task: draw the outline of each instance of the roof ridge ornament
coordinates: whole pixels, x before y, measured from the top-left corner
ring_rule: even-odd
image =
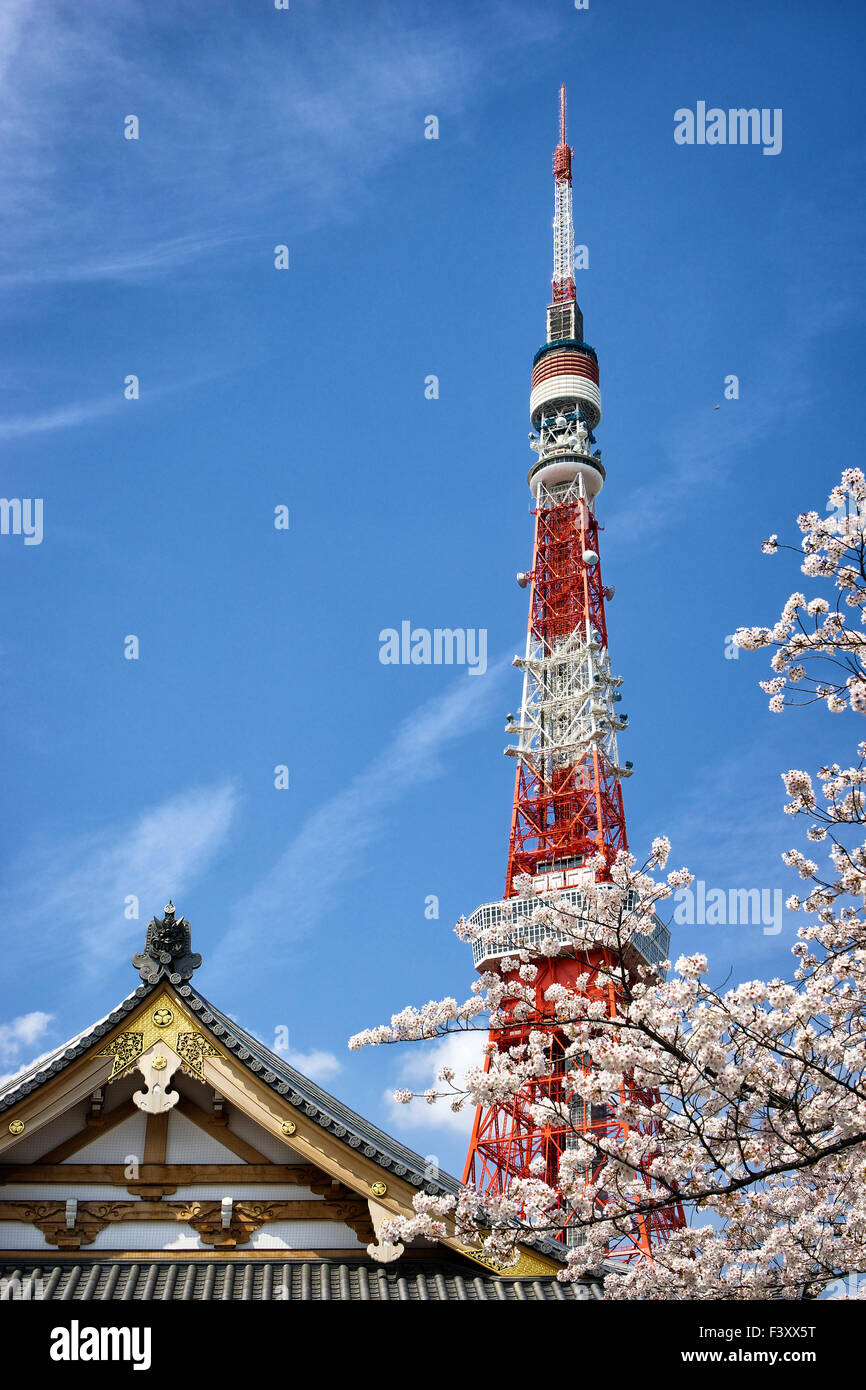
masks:
[[[132,956],[132,963],[139,971],[142,980],[147,984],[154,984],[163,976],[171,983],[176,985],[190,978],[194,970],[200,966],[202,958],[200,954],[192,952],[190,923],[182,916],[177,918],[173,902],[169,901],[164,910],[165,916],[161,918],[154,916],[147,927],[144,951]]]

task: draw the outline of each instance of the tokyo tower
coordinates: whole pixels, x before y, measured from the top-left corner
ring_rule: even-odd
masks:
[[[528,474],[535,516],[533,567],[516,578],[530,592],[526,652],[513,663],[524,672],[520,717],[509,716],[506,730],[517,742],[505,751],[517,761],[504,900],[479,906],[468,922],[488,934],[473,941],[474,963],[479,971],[499,971],[498,962],[518,949],[531,953],[552,928],[530,920],[537,906],[564,899],[579,917],[586,861],[599,853],[608,867],[627,841],[621,782],[632,773],[632,763],[620,763],[616,737],[628,724],[619,710],[621,680],[610,671],[605,603],[615,591],[603,585],[596,504],[606,476],[594,434],[602,416],[597,352],[587,344],[575,289],[572,201],[572,151],[566,141],[565,87],[560,91],[560,136],[553,162],[555,193],[553,285],[546,317],[546,342],[534,355],[530,394],[531,446],[537,456]],[[622,963],[605,946],[579,953],[565,945],[559,956],[531,956],[536,972],[533,1022],[507,1020],[490,1034],[490,1044],[500,1051],[525,1045],[531,1030],[547,1033],[547,1074],[529,1081],[515,1098],[477,1109],[464,1178],[482,1193],[503,1193],[515,1178],[530,1176],[530,1164],[541,1156],[545,1181],[554,1185],[561,1154],[583,1134],[589,1138],[619,1129],[614,1106],[590,1105],[565,1091],[565,1070],[592,1067],[591,1039],[581,1060],[563,1057],[568,1044],[544,995],[553,984],[572,986],[579,975],[590,973],[590,997],[603,999],[611,1017],[617,1002],[610,967],[655,965],[667,958],[670,932],[657,917],[650,929],[632,938]],[[635,1217],[632,1233],[610,1255],[640,1260],[683,1221],[680,1208]],[[534,1125],[530,1108],[547,1099],[568,1122]],[[559,1240],[579,1245],[583,1234],[565,1216]],[[518,876],[530,876],[532,893],[519,892]],[[592,1183],[601,1161],[585,1168],[584,1181]]]

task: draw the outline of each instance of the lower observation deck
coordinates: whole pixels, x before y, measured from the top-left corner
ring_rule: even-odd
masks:
[[[532,922],[531,917],[539,907],[554,907],[563,900],[579,914],[584,902],[584,894],[580,889],[570,888],[554,894],[535,895],[528,898],[518,897],[482,904],[469,916],[468,923],[485,934],[472,942],[473,960],[476,969],[486,968],[497,960],[518,951],[536,951],[544,940],[551,938],[573,948],[573,940],[566,930],[557,928],[549,922]],[[649,932],[633,931],[624,949],[624,960],[632,969],[642,965],[658,966],[669,958],[670,931],[657,915],[653,914],[653,924]]]

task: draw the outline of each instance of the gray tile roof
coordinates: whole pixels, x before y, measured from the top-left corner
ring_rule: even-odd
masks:
[[[556,1278],[510,1279],[472,1273],[466,1265],[448,1260],[404,1260],[387,1267],[365,1260],[329,1260],[282,1262],[253,1256],[222,1261],[157,1258],[143,1261],[75,1259],[51,1264],[30,1259],[0,1265],[0,1299],[12,1299],[20,1289],[34,1299],[72,1301],[582,1301],[603,1298],[600,1283],[562,1284]]]

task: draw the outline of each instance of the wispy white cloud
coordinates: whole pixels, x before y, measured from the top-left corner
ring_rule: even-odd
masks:
[[[16,929],[5,936],[6,963],[12,972],[43,962],[49,950],[56,979],[66,971],[99,971],[106,960],[122,960],[123,943],[140,943],[143,922],[125,917],[127,899],[137,897],[143,921],[162,906],[170,895],[180,896],[205,872],[228,835],[238,803],[238,794],[231,783],[221,783],[176,795],[123,824],[104,827],[39,846],[6,870],[0,898],[0,915]],[[112,940],[121,945],[105,947]]]
[[[15,415],[0,418],[0,440],[12,440],[54,431],[72,428],[106,416],[119,409],[123,402],[122,394],[117,392],[109,397],[103,397],[94,401],[60,406],[30,415]]]
[[[309,1052],[289,1050],[283,1053],[290,1065],[294,1067],[307,1077],[317,1081],[323,1082],[340,1073],[343,1068],[342,1064],[334,1053],[326,1050],[315,1049]]]
[[[488,714],[491,700],[498,691],[507,662],[502,660],[489,666],[485,675],[471,680],[465,673],[445,692],[408,717],[379,756],[339,792],[310,814],[271,870],[245,896],[232,915],[243,924],[229,930],[208,958],[209,977],[232,970],[240,952],[249,950],[251,932],[255,932],[257,947],[267,946],[272,959],[286,940],[306,933],[320,923],[347,878],[362,865],[365,851],[385,832],[385,817],[411,789],[444,773],[441,755],[447,746],[471,732]]]
[[[106,939],[138,946],[143,922],[171,896],[180,899],[209,867],[226,839],[240,801],[234,784],[224,782],[178,794],[127,822],[43,843],[7,868],[0,894],[0,913],[17,928],[7,941],[7,967],[23,971],[51,952],[54,970],[96,971],[105,959],[121,959],[125,947],[105,948]],[[362,864],[365,850],[385,831],[387,813],[413,788],[442,774],[444,748],[472,731],[486,716],[507,665],[502,659],[478,679],[463,678],[405,720],[381,754],[345,788],[310,814],[271,870],[242,899],[231,916],[243,924],[229,930],[208,956],[208,978],[234,970],[239,951],[248,955],[252,942],[276,955],[282,942],[315,928],[346,880]],[[313,1051],[295,1058],[300,1069],[330,1075],[340,1063],[328,1053]],[[127,899],[134,895],[139,904],[139,918],[125,917]]]
[[[53,1019],[53,1015],[37,1010],[20,1016],[7,1023],[0,1023],[0,1066],[12,1066],[11,1070],[0,1073],[0,1086],[4,1086],[20,1074],[26,1071],[49,1055],[50,1049],[23,1062],[19,1058],[23,1049],[32,1047],[37,1041],[43,1038]]]
[[[45,1033],[53,1015],[40,1011],[32,1011],[14,1019],[7,1023],[0,1023],[0,1061],[4,1066],[17,1061],[22,1048],[31,1046]]]
[[[415,1128],[444,1130],[467,1137],[471,1129],[475,1112],[474,1107],[466,1105],[460,1112],[453,1111],[448,1099],[441,1099],[432,1104],[416,1099],[405,1105],[394,1100],[394,1090],[404,1088],[420,1093],[432,1088],[444,1093],[448,1087],[436,1078],[442,1067],[450,1067],[455,1073],[455,1085],[460,1086],[466,1070],[482,1063],[486,1034],[481,1031],[467,1031],[454,1033],[436,1042],[408,1045],[398,1068],[398,1081],[384,1094],[389,1122],[403,1130]]]
[[[79,427],[130,408],[119,386],[113,393],[93,400],[54,406],[29,414],[0,415],[0,441],[11,440]],[[184,392],[227,374],[223,372],[210,371],[198,373],[163,385],[148,383],[146,398],[136,405],[135,409],[147,409],[148,405],[167,396]]]
[[[412,142],[423,148],[423,117],[428,111],[453,117],[471,100],[482,65],[489,80],[491,46],[500,58],[494,71],[502,79],[549,30],[549,23],[509,0],[493,1],[484,15],[402,10],[389,4],[344,7],[339,17],[315,5],[299,16],[226,3],[203,18],[199,4],[181,0],[162,11],[133,0],[53,5],[49,22],[36,0],[8,0],[0,31],[0,185],[6,227],[0,254],[0,281],[19,283],[142,277],[203,257],[249,234],[263,208],[273,213],[274,241],[298,234],[300,229],[341,219],[374,175]],[[130,113],[140,118],[140,139],[124,140],[123,120]]]
[[[233,244],[248,243],[254,239],[252,235],[228,234],[222,235],[206,235],[170,236],[127,246],[120,250],[106,247],[98,254],[76,260],[65,261],[60,258],[49,266],[21,265],[0,275],[0,283],[13,283],[20,286],[43,284],[47,281],[72,284],[89,281],[138,280],[198,261],[209,254]]]
[[[264,1030],[252,1027],[233,1013],[229,1013],[228,1017],[246,1031],[306,1076],[314,1080],[324,1082],[343,1071],[343,1064],[334,1053],[328,1050],[314,1048],[307,1052],[291,1047],[288,1042],[288,1030],[283,1026],[277,1026],[271,1036],[267,1036]]]

